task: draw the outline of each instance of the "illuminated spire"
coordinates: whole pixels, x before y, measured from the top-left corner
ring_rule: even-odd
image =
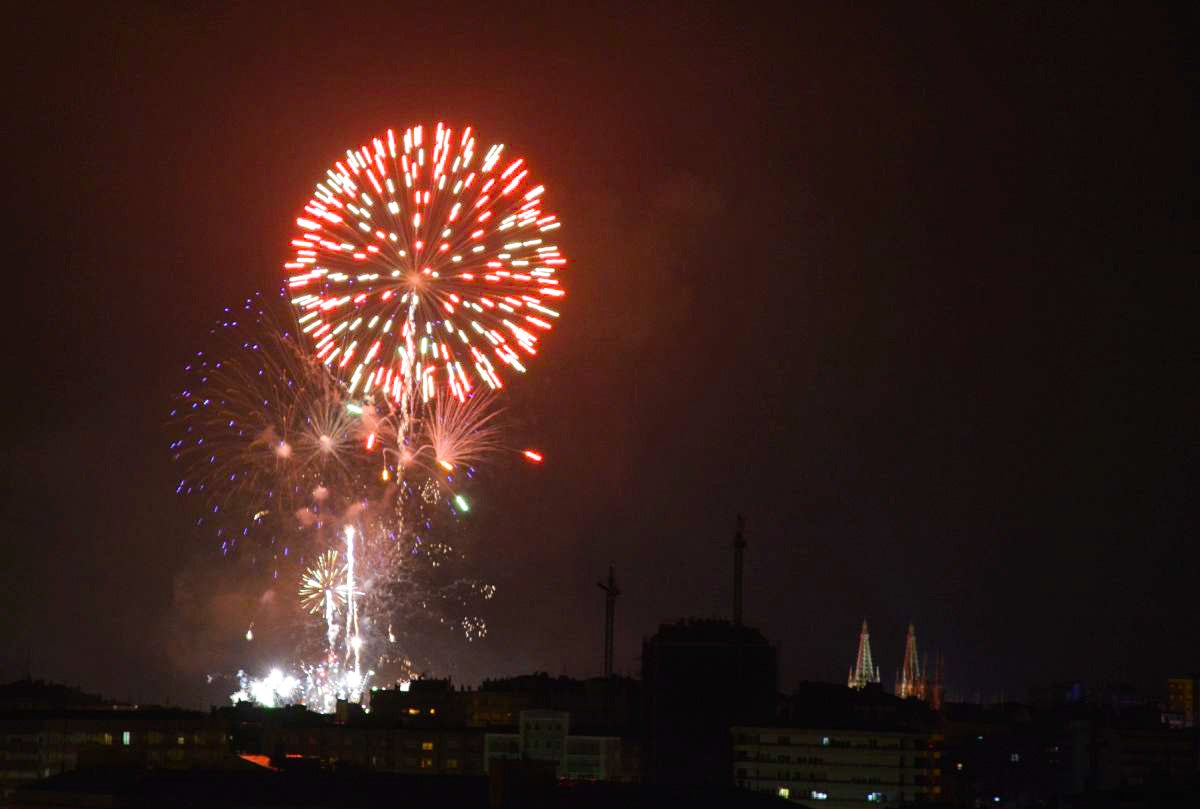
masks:
[[[918,654],[914,624],[910,623],[908,629],[905,645],[905,653],[902,668],[898,673],[895,691],[896,696],[903,698],[915,697],[922,700],[926,698],[926,684]]]
[[[864,619],[860,634],[856,664],[850,671],[847,684],[849,688],[861,689],[872,683],[876,684],[880,683],[880,676],[878,667],[874,665],[871,652],[867,622]]]

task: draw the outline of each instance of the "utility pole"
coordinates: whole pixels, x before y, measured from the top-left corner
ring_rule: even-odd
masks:
[[[611,678],[613,673],[614,625],[615,601],[620,592],[616,584],[613,566],[610,565],[607,582],[597,582],[597,586],[606,592],[605,601],[606,611],[604,649],[604,675],[606,679]]]

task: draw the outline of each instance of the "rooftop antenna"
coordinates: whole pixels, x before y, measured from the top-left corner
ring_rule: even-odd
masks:
[[[735,626],[742,626],[743,620],[743,559],[746,542],[744,538],[744,518],[740,513],[737,517],[737,526],[733,544],[734,550],[734,593],[733,618]]]

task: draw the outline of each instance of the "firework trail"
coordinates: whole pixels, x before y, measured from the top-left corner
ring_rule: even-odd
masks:
[[[349,398],[342,383],[297,345],[286,300],[259,296],[226,313],[212,332],[211,344],[187,366],[187,385],[177,396],[172,414],[172,453],[186,471],[176,490],[198,508],[197,523],[203,533],[214,532],[222,552],[269,573],[272,581],[299,581],[294,625],[315,627],[304,616],[319,617],[320,634],[296,633],[291,663],[275,662],[280,675],[241,676],[237,697],[257,699],[299,699],[318,710],[332,710],[337,699],[359,696],[377,670],[407,679],[427,665],[427,635],[452,626],[467,640],[478,636],[479,618],[473,613],[493,592],[462,573],[468,562],[450,540],[465,505],[460,489],[495,443],[494,411],[481,392],[464,403],[437,396],[412,423],[420,441],[404,475],[380,476],[380,454],[366,451],[363,437],[373,430],[395,437],[395,411],[379,416],[373,403]],[[250,612],[244,641],[258,647],[272,638]],[[438,451],[457,464],[452,473],[437,463]]]

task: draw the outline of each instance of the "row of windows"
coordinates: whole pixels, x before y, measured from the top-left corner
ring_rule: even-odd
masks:
[[[340,746],[347,747],[367,745],[373,748],[382,748],[401,747],[414,750],[419,745],[421,750],[428,751],[436,750],[437,740],[420,740],[412,738],[396,739],[390,736],[382,736],[370,738],[364,736],[347,734],[335,739],[321,739],[311,735],[303,737],[296,735],[285,736],[284,740],[289,747],[298,748],[303,746],[316,747],[322,744],[333,747]],[[442,741],[443,746],[450,750],[457,750],[463,747],[462,740],[454,736]]]
[[[198,745],[222,745],[227,737],[222,733],[199,734],[168,736],[161,732],[152,731],[143,735],[132,731],[122,731],[118,733],[108,732],[57,734],[44,734],[35,741],[27,737],[22,742],[11,741],[0,746],[0,750],[33,750],[69,746],[97,745],[112,746],[119,744],[123,746],[130,746],[136,741],[145,743],[150,746],[167,745],[185,746],[189,744]]]
[[[736,737],[736,743],[746,745],[761,745],[803,747],[823,747],[892,750],[911,749],[932,746],[927,744],[917,743],[910,739],[896,740],[880,740],[876,738],[859,739],[855,738],[841,738],[828,736],[799,738],[795,740],[788,736],[776,737],[765,735],[738,733]]]
[[[736,759],[740,761],[753,761],[775,763],[826,764],[833,766],[867,767],[881,769],[906,769],[907,763],[903,756],[897,758],[890,756],[883,760],[830,760],[823,757],[802,755],[793,757],[783,753],[775,753],[764,751],[744,750],[740,749],[736,751]],[[927,760],[923,758],[913,758],[911,766],[917,768],[927,767]]]
[[[761,780],[774,781],[786,780],[842,784],[858,784],[902,786],[906,784],[906,778],[902,775],[895,780],[869,776],[860,776],[845,778],[831,778],[827,772],[815,771],[804,772],[796,771],[761,774],[756,771],[752,774],[746,768],[737,768],[737,779],[745,781]],[[912,781],[917,784],[925,783],[925,779],[921,776],[916,776]]]

